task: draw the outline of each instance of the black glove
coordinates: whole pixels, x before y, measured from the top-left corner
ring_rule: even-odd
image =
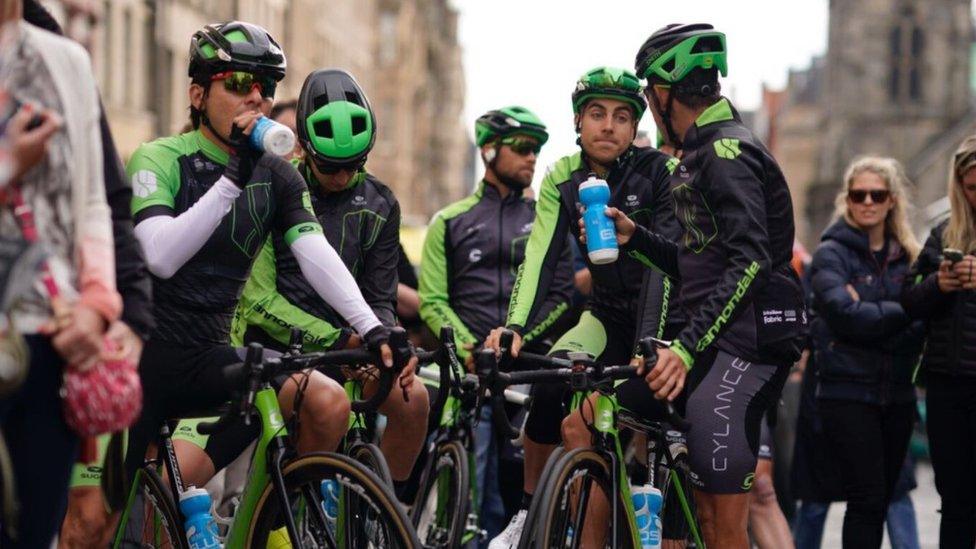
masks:
[[[379,359],[380,349],[383,344],[389,344],[393,355],[394,366],[398,368],[404,367],[414,354],[413,350],[406,333],[401,327],[391,328],[382,325],[374,328],[365,335],[364,339],[369,350],[377,354],[378,364],[382,363]]]
[[[378,354],[383,344],[388,344],[390,335],[390,328],[382,325],[379,325],[368,332],[363,338],[368,349]]]
[[[236,124],[233,124],[228,141],[232,149],[224,174],[228,179],[243,189],[250,179],[255,167],[260,159],[261,153],[257,151],[250,145],[249,136],[243,133],[243,129]]]

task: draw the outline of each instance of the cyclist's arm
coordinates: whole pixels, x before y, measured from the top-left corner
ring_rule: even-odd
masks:
[[[574,279],[575,271],[571,237],[567,236],[560,260],[545,300],[540,307],[529,326],[526,327],[526,332],[523,339],[526,343],[533,340],[543,339],[557,322],[569,309],[574,289]]]
[[[283,231],[285,243],[289,246],[305,278],[322,299],[341,315],[359,334],[367,334],[381,323],[364,299],[355,280],[338,254],[326,239],[319,224],[312,211],[306,183],[297,171],[290,166],[286,169],[278,171],[280,178],[276,183],[277,204],[275,225],[277,229]]]
[[[420,312],[421,318],[434,334],[439,334],[442,327],[448,325],[453,326],[459,358],[464,359],[469,355],[469,351],[464,347],[477,345],[479,342],[470,331],[450,305],[449,286],[450,275],[447,263],[447,252],[445,243],[446,231],[446,224],[442,216],[438,213],[430,223],[425,239],[422,255],[419,280]]]
[[[384,325],[392,327],[396,325],[396,312],[398,277],[398,266],[400,253],[399,244],[399,230],[401,217],[399,205],[395,201],[374,243],[364,254],[363,268],[359,280],[359,287],[366,301]]]
[[[672,348],[682,359],[688,368],[692,368],[696,356],[714,342],[728,328],[728,323],[743,307],[752,302],[756,293],[761,290],[770,272],[769,242],[766,224],[765,198],[763,184],[756,172],[762,168],[747,166],[744,152],[736,159],[725,159],[712,155],[706,158],[701,175],[708,183],[705,198],[715,215],[719,238],[727,252],[726,264],[714,266],[723,270],[721,280],[690,317],[686,326],[678,335]]]
[[[290,340],[290,329],[295,326],[304,332],[305,348],[310,351],[344,347],[351,332],[331,324],[306,312],[290,302],[277,291],[276,266],[273,238],[268,237],[255,262],[238,306],[238,313],[235,323],[240,322],[241,326],[235,326],[234,332],[237,336],[232,343],[236,345],[243,345],[243,335],[247,326],[254,326],[259,328],[275,340],[283,344],[288,344]]]
[[[569,232],[569,220],[561,207],[559,191],[556,187],[556,175],[554,170],[550,170],[544,178],[541,185],[539,199],[536,205],[536,214],[526,247],[524,262],[520,265],[510,301],[507,322],[507,327],[523,336],[527,333],[526,326],[543,304],[556,273],[560,268],[573,270],[561,263]]]
[[[630,239],[623,247],[628,254],[650,268],[660,272],[676,281],[681,279],[678,264],[678,250],[676,242],[637,223],[636,229]]]

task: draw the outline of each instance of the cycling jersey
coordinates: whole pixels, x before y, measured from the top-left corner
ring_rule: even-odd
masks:
[[[545,291],[559,270],[558,263],[570,234],[578,241],[579,231],[580,207],[578,187],[591,172],[581,152],[558,160],[543,179],[534,225],[526,247],[526,260],[521,266],[510,304],[507,322],[509,328],[524,334],[527,320],[533,317],[545,298]],[[617,208],[640,224],[654,227],[655,232],[676,238],[680,234],[669,195],[668,176],[678,161],[654,149],[631,147],[618,159],[605,178],[611,190],[609,205]],[[656,276],[651,291],[641,292],[646,267],[638,260],[638,254],[621,254],[617,261],[603,265],[593,264],[580,246],[593,279],[593,292],[586,307],[600,317],[612,319],[621,324],[636,326],[644,308],[651,306],[660,311],[667,311],[668,288],[662,276]],[[656,334],[661,318],[655,318],[638,329],[637,338]],[[646,302],[640,299],[642,295],[648,297]]]
[[[679,243],[641,227],[624,248],[681,281],[679,300],[688,320],[672,347],[690,369],[698,355],[713,345],[739,358],[773,364],[791,364],[799,355],[800,335],[807,324],[800,283],[790,264],[794,237],[793,210],[788,186],[777,164],[765,147],[745,126],[727,99],[723,98],[703,112],[684,137],[684,155],[670,179],[676,214],[685,232]]]
[[[355,279],[360,291],[374,313],[387,326],[396,326],[396,296],[398,278],[400,207],[392,192],[379,180],[363,171],[356,174],[346,189],[338,192],[324,192],[305,164],[299,164],[299,168],[308,186],[311,206],[327,238]],[[234,318],[231,341],[236,345],[254,341],[279,349],[289,341],[291,327],[300,327],[304,332],[306,352],[344,347],[354,330],[331,306],[324,301],[306,280],[283,235],[276,233],[267,239],[251,273]]]
[[[170,278],[152,277],[156,324],[150,338],[191,345],[227,344],[233,312],[253,261],[269,233],[275,229],[290,243],[303,234],[322,231],[309,209],[307,188],[298,173],[285,160],[266,154],[261,158],[244,190],[202,248]],[[177,136],[162,138],[138,147],[126,168],[133,185],[132,213],[136,224],[155,216],[177,216],[189,209],[223,174],[228,154],[196,130]]]
[[[493,186],[482,182],[474,194],[439,211],[430,222],[424,245],[420,277],[421,317],[435,334],[444,325],[453,325],[460,355],[464,358],[468,353],[463,346],[480,344],[493,328],[503,325],[519,266],[525,258],[526,245],[535,217],[535,202],[514,191],[503,198]],[[553,260],[553,281],[541,295],[539,308],[524,322],[526,340],[538,339],[567,311],[572,292],[573,274],[571,249],[563,245]]]

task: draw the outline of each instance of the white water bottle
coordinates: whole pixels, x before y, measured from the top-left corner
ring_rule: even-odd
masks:
[[[266,117],[263,116],[257,119],[250,135],[251,142],[252,146],[259,150],[270,153],[277,156],[286,156],[294,150],[295,144],[295,136],[291,129]]]
[[[662,541],[662,529],[659,515],[663,502],[662,494],[658,489],[650,485],[640,485],[631,489],[637,527],[640,535],[641,549],[660,549]]]

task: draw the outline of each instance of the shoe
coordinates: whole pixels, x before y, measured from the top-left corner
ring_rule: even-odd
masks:
[[[490,541],[487,549],[513,549],[517,547],[519,542],[527,515],[527,510],[519,510],[511,520],[507,527],[497,536]]]

